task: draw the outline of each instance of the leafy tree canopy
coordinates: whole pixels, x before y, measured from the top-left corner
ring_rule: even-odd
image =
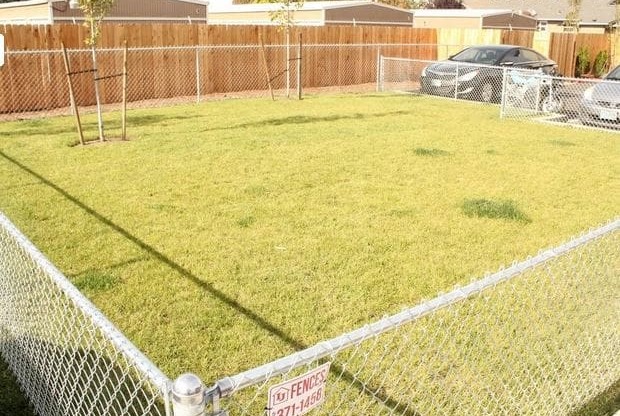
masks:
[[[101,22],[110,10],[114,4],[115,0],[79,0],[79,6],[85,17],[85,24],[90,30],[89,36],[86,42],[89,46],[94,46],[99,38]]]

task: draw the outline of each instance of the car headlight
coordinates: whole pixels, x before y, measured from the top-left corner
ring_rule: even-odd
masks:
[[[427,66],[423,68],[421,72],[421,77],[426,77],[427,74],[426,74],[428,67],[429,66]]]
[[[587,103],[593,104],[594,102],[593,95],[594,91],[594,87],[591,87],[584,91],[583,96],[583,101]]]
[[[458,81],[461,82],[465,82],[470,81],[475,78],[478,74],[479,70],[475,70],[458,77]]]

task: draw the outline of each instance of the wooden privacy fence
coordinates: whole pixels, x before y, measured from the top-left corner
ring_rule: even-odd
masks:
[[[590,63],[593,64],[595,58],[599,52],[606,51],[611,60],[611,37],[607,34],[592,34],[556,33],[552,33],[550,40],[549,57],[557,62],[560,73],[566,76],[574,76],[576,60],[579,50],[583,47],[588,50],[590,58]]]
[[[132,101],[250,90],[266,90],[267,86],[258,39],[263,39],[270,74],[277,89],[283,87],[285,64],[284,33],[271,26],[217,26],[170,24],[111,24],[103,26],[97,53],[99,76],[121,71],[120,52],[109,49],[120,48],[126,39],[129,46],[128,65],[129,82],[128,100]],[[6,64],[0,71],[0,113],[48,110],[68,106],[67,81],[60,51],[61,42],[68,47],[72,72],[85,71],[73,76],[78,105],[90,105],[94,103],[93,73],[87,71],[94,67],[89,52],[83,49],[87,31],[83,26],[66,24],[45,26],[0,26],[0,33],[4,34],[7,47]],[[345,26],[324,27],[293,27],[291,40],[301,34],[304,45],[302,86],[311,88],[375,82],[377,54],[380,48],[389,55],[423,59],[436,59],[436,30],[395,27]],[[104,103],[118,102],[120,93],[117,79],[107,79],[101,83],[101,96]],[[291,71],[295,71],[296,65],[291,62]]]
[[[268,75],[275,89],[285,88],[286,50],[285,45],[229,45],[218,46],[130,48],[127,56],[128,74],[127,98],[129,102],[185,97],[189,100],[212,94],[264,91],[268,89],[267,76],[263,62],[267,61]],[[436,45],[365,44],[309,45],[302,46],[302,63],[301,85],[305,88],[338,87],[369,84],[376,83],[378,54],[434,61],[438,55]],[[61,50],[11,52],[7,54],[5,65],[0,72],[0,113],[16,113],[49,110],[69,107],[67,80]],[[100,97],[104,104],[121,102],[121,79],[113,76],[122,71],[122,48],[97,50],[97,76],[105,78],[99,84]],[[68,50],[77,106],[89,106],[95,104],[93,63],[90,49]],[[294,59],[289,64],[293,89],[297,84],[297,45],[291,45],[291,55]]]

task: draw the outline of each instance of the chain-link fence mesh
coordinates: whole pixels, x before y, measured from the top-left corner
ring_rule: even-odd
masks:
[[[325,392],[317,393],[326,400],[314,414],[361,415],[456,415],[606,415],[617,410],[620,385],[620,219],[612,223],[561,246],[403,312],[256,369],[219,381],[214,388],[225,398],[219,403],[233,415],[255,415],[264,413],[273,416],[298,414],[305,405],[299,403],[275,412],[267,408],[269,388],[331,361]]]
[[[71,114],[68,80],[71,80],[78,112],[94,112],[98,94],[111,136],[120,136],[121,115],[114,111],[121,108],[124,98],[128,108],[154,107],[216,99],[243,97],[281,97],[320,92],[369,92],[377,90],[411,92],[490,103],[499,103],[502,117],[523,118],[560,123],[571,126],[591,126],[610,129],[620,129],[620,95],[617,76],[604,80],[580,79],[556,77],[522,69],[435,61],[450,46],[401,44],[347,45],[291,44],[288,49],[283,45],[208,46],[128,49],[126,57],[124,49],[101,49],[96,51],[94,61],[92,50],[68,50],[67,55],[70,77],[67,73],[62,50],[7,52],[5,65],[0,72],[0,120]]]
[[[501,110],[502,117],[533,119],[539,121],[556,123],[582,127],[593,127],[614,130],[620,130],[620,70],[616,71],[617,75],[610,74],[610,79],[591,79],[552,77],[530,71],[507,69],[505,73],[505,81]]]
[[[0,212],[0,354],[6,362],[39,415],[167,415],[168,379],[155,367],[98,312],[25,238]]]
[[[606,79],[589,79],[560,77],[547,74],[541,71],[507,67],[498,67],[450,62],[442,62],[402,58],[382,57],[380,61],[379,80],[378,84],[381,91],[394,91],[425,94],[456,99],[463,99],[485,103],[500,104],[500,116],[504,117],[553,123],[574,127],[593,127],[614,130],[620,130],[620,69],[609,74]]]
[[[423,60],[386,57],[381,57],[380,64],[379,90],[384,91],[397,91],[419,93],[456,99],[463,99],[487,103],[497,103],[501,102],[503,75],[502,68],[485,65],[481,65],[456,62]]]
[[[62,50],[36,51],[10,51],[6,53],[6,61],[0,72],[0,120],[6,120],[71,114],[69,84],[71,80],[77,106],[80,112],[93,112],[96,104],[95,79],[104,113],[119,109],[125,95],[128,108],[153,107],[235,97],[297,97],[299,85],[303,94],[322,92],[367,92],[376,90],[378,61],[381,54],[420,59],[436,59],[448,46],[416,44],[302,44],[294,40],[288,48],[284,45],[244,45],[141,48],[128,48],[126,58],[124,48],[96,50],[94,61],[92,50],[67,50],[68,72]],[[123,78],[125,67],[127,76],[125,89]]]

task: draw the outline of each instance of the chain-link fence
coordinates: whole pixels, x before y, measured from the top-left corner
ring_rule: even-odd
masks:
[[[404,415],[501,414],[607,414],[616,409],[620,386],[620,259],[618,255],[620,219],[569,243],[391,317],[248,372],[220,380],[207,395],[214,413],[222,406],[233,415],[265,414],[275,416],[299,414],[319,404],[317,414],[400,414]],[[0,76],[0,88],[11,93],[0,95],[0,111],[6,118],[70,113],[67,80],[72,82],[78,107],[84,110],[95,106],[95,78],[99,78],[99,96],[106,110],[119,107],[124,95],[130,107],[166,105],[235,96],[269,96],[271,90],[276,96],[294,95],[299,84],[306,91],[351,91],[396,90],[498,103],[504,117],[564,119],[567,124],[618,127],[618,82],[611,78],[603,81],[557,78],[535,72],[504,68],[461,66],[453,75],[448,68],[430,73],[428,66],[436,62],[437,50],[425,45],[292,45],[290,61],[283,46],[251,46],[129,49],[126,62],[123,49],[97,51],[96,68],[89,50],[67,51],[68,72],[62,51],[10,52],[11,77]],[[139,352],[0,214],[0,351],[40,415],[136,414],[169,414],[170,381]],[[286,397],[286,381],[297,378],[304,385],[304,372],[315,369],[313,386],[290,400],[273,404],[269,397]],[[470,83],[481,72],[486,74],[487,83]],[[400,58],[380,58],[382,53],[404,56]],[[127,67],[126,90],[121,81]]]
[[[317,414],[358,415],[568,415],[605,415],[617,410],[617,399],[620,389],[620,219],[579,238],[410,309],[266,365],[219,381],[208,395],[217,397],[214,414],[222,407],[234,415],[259,415],[280,416],[301,414],[319,403]]]
[[[620,385],[620,218],[565,244],[397,314],[247,372],[221,379],[207,393],[195,388],[194,378],[182,376],[173,384],[136,349],[44,258],[5,217],[0,215],[0,352],[40,415],[170,415],[168,399],[189,406],[174,415],[199,415],[207,402],[211,415],[299,415],[314,407],[316,414],[355,415],[397,414],[401,415],[506,414],[535,415],[605,415],[617,410]]]
[[[527,118],[545,122],[549,122],[582,127],[593,127],[614,130],[620,130],[620,67],[603,79],[592,79],[553,77],[536,72],[511,69],[505,69],[505,81],[501,105],[501,111],[502,117],[518,118]]]
[[[462,46],[449,45],[374,44],[317,45],[299,43],[288,46],[277,45],[205,46],[187,47],[143,48],[119,49],[101,49],[96,51],[94,61],[92,50],[68,50],[65,64],[62,50],[7,52],[6,63],[0,71],[0,120],[6,120],[71,114],[69,80],[72,86],[76,105],[80,112],[93,112],[98,98],[104,114],[113,112],[126,103],[127,108],[152,107],[237,97],[280,97],[319,92],[369,92],[377,90],[414,92],[459,99],[501,104],[500,115],[504,117],[524,118],[575,126],[591,126],[610,129],[620,129],[620,76],[611,74],[604,80],[562,78],[522,69],[436,61],[437,57]],[[113,126],[121,125],[115,120]]]
[[[153,365],[87,300],[66,279],[9,221],[5,216],[0,213],[0,355],[7,363],[38,415],[168,415],[169,380]]]
[[[422,59],[436,59],[438,52],[444,49],[436,45],[386,44],[341,44],[337,45],[292,43],[288,48],[284,45],[242,45],[151,48],[129,48],[125,57],[125,49],[98,49],[94,55],[91,50],[68,50],[66,66],[62,50],[6,52],[5,64],[0,71],[0,119],[18,119],[28,117],[43,117],[60,114],[71,114],[69,88],[71,80],[77,107],[82,111],[92,111],[96,103],[96,84],[100,101],[107,111],[120,107],[124,97],[129,108],[161,106],[215,99],[242,97],[298,96],[300,86],[304,94],[324,91],[345,92],[367,92],[376,90],[377,64],[380,54]],[[122,78],[126,68],[126,86]]]
[[[395,91],[426,94],[456,99],[463,99],[485,103],[500,104],[500,116],[559,124],[574,127],[593,127],[614,130],[620,130],[620,68],[609,73],[605,79],[594,79],[572,78],[554,76],[538,70],[449,62],[443,62],[402,58],[382,57],[380,61],[378,85],[381,91]]]

